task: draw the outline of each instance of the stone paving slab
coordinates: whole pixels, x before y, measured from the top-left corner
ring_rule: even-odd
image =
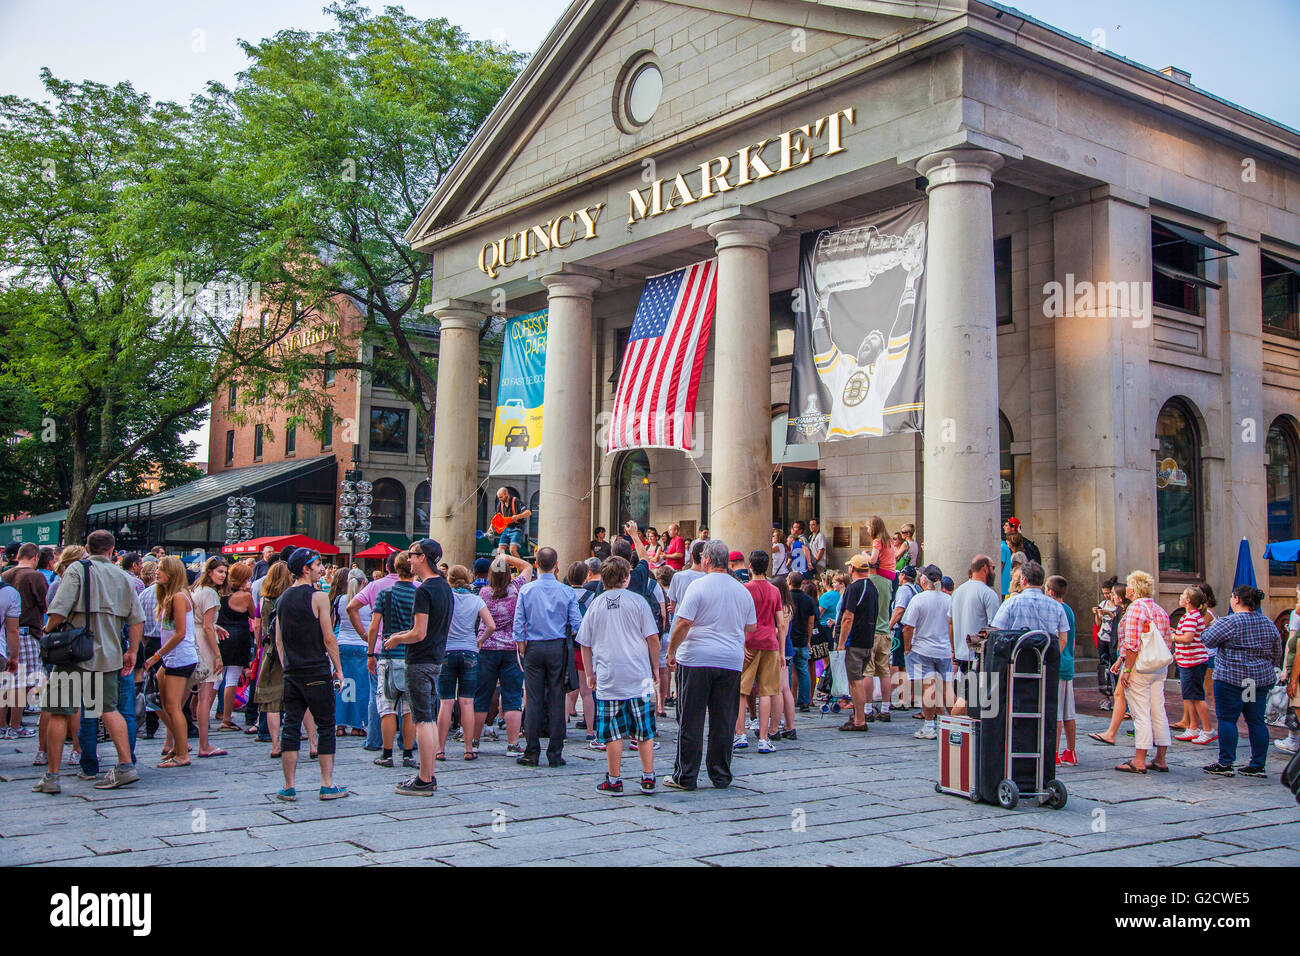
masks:
[[[759,755],[754,746],[735,755],[733,787],[714,791],[704,775],[693,794],[662,791],[648,798],[635,791],[639,760],[625,754],[626,795],[615,798],[594,791],[604,770],[604,754],[584,748],[582,731],[569,730],[565,768],[521,768],[504,755],[505,741],[485,743],[480,760],[464,762],[454,742],[437,768],[439,791],[430,799],[406,798],[392,790],[411,770],[377,768],[357,737],[341,739],[335,776],[353,795],[333,803],[317,801],[318,766],[306,758],[298,765],[299,802],[288,804],[273,799],[282,782],[279,766],[252,737],[230,734],[218,738],[231,754],[167,772],[152,768],[161,740],[140,742],[142,782],[119,791],[99,791],[65,771],[61,796],[33,794],[32,741],[0,742],[0,862],[8,865],[149,866],[597,865],[820,866],[905,865],[1300,866],[1300,808],[1276,780],[1283,761],[1270,755],[1270,780],[1208,778],[1198,769],[1214,757],[1203,748],[1175,744],[1169,774],[1120,775],[1110,768],[1133,753],[1130,746],[1104,747],[1083,736],[1106,725],[1103,715],[1079,715],[1080,766],[1057,771],[1071,793],[1067,807],[1057,812],[1026,802],[1012,812],[934,792],[936,744],[911,737],[920,724],[903,714],[863,735],[837,733],[842,717],[800,715],[798,740],[781,742],[775,754]],[[663,747],[655,756],[659,774],[671,771],[677,725],[661,720]]]

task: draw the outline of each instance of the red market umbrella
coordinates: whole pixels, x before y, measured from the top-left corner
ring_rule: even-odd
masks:
[[[402,550],[382,541],[363,551],[357,553],[352,556],[356,559],[383,559],[390,555]]]
[[[264,547],[269,545],[277,551],[289,546],[308,548],[324,555],[337,555],[341,551],[334,545],[299,534],[260,537],[225,546],[221,549],[223,554],[240,555],[250,555],[259,553]]]

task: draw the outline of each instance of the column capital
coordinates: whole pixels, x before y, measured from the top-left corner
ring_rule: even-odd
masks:
[[[433,315],[439,323],[440,332],[451,330],[464,330],[478,332],[486,311],[481,305],[461,300],[449,299],[437,302],[425,309],[425,313]]]
[[[706,230],[716,241],[718,250],[739,247],[751,247],[768,250],[771,241],[783,228],[787,228],[794,223],[791,217],[773,213],[759,207],[739,205],[722,209],[704,216],[692,222],[693,228]]]
[[[567,267],[564,271],[541,276],[540,281],[546,287],[549,301],[558,298],[575,298],[591,301],[595,293],[603,285],[604,275],[596,270],[580,269],[580,267]]]
[[[992,150],[959,148],[940,150],[926,155],[916,162],[915,167],[919,173],[928,179],[927,194],[940,186],[961,183],[972,183],[992,187],[992,175],[1005,163],[1005,156]]]

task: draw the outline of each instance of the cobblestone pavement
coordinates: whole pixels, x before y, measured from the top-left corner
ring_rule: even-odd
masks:
[[[1280,784],[1281,754],[1271,752],[1267,780],[1208,778],[1199,768],[1214,758],[1213,748],[1174,745],[1168,774],[1122,775],[1111,769],[1132,747],[1098,745],[1083,736],[1106,725],[1100,716],[1080,716],[1080,765],[1058,771],[1069,790],[1069,805],[1060,812],[1025,804],[1012,812],[935,792],[936,743],[912,739],[920,723],[904,713],[862,735],[836,732],[842,716],[800,715],[798,741],[783,742],[775,754],[758,754],[754,745],[736,755],[732,788],[715,792],[703,775],[698,792],[610,797],[597,793],[605,755],[583,747],[583,732],[570,729],[564,769],[524,769],[504,755],[505,744],[486,741],[479,761],[463,762],[456,742],[436,771],[440,790],[430,799],[397,796],[392,788],[408,771],[375,768],[359,737],[342,739],[336,779],[354,792],[347,800],[317,801],[317,767],[303,755],[295,805],[273,799],[283,780],[267,746],[239,733],[213,735],[231,754],[170,771],[153,769],[162,740],[140,741],[141,782],[117,791],[98,791],[65,770],[61,796],[34,794],[33,741],[0,741],[0,862],[11,865],[363,865],[393,863],[444,865],[892,865],[1300,865],[1300,808]],[[677,724],[664,720],[657,772],[671,769]],[[631,752],[624,757],[625,779],[634,782],[640,764]]]

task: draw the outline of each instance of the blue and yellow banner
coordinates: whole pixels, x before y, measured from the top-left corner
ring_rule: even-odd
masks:
[[[494,476],[540,475],[548,310],[543,310],[511,319],[506,323],[498,396],[493,425],[490,472]]]

